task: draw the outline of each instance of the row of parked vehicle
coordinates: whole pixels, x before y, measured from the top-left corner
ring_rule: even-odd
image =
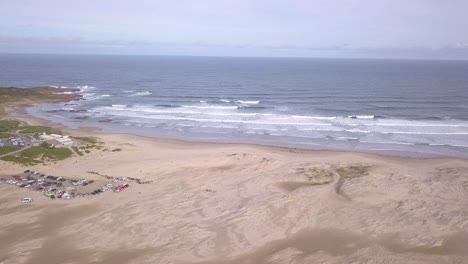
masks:
[[[117,193],[122,191],[129,187],[129,184],[125,182],[126,180],[123,176],[121,180],[114,179],[114,183],[108,183],[91,191],[86,191],[86,188],[77,191],[75,186],[86,186],[94,183],[96,181],[83,179],[79,180],[66,178],[58,176],[48,175],[35,171],[29,170],[25,170],[22,174],[14,175],[10,179],[0,178],[0,182],[5,182],[9,184],[36,191],[41,191],[44,195],[53,199],[69,199],[77,197],[84,197],[92,195],[96,195],[107,191],[112,190]]]

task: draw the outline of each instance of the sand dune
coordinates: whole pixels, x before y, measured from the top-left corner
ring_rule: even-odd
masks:
[[[134,177],[153,182],[149,184],[132,184],[130,188],[118,194],[109,192],[90,198],[79,198],[67,201],[51,200],[41,194],[0,183],[0,263],[246,263],[468,263],[468,171],[468,161],[453,159],[413,159],[351,153],[308,151],[240,145],[206,144],[158,140],[126,135],[99,134],[108,149],[121,148],[121,152],[94,152],[86,156],[74,158],[57,163],[33,168],[50,174],[81,178],[98,179],[90,170],[105,175]],[[25,169],[16,165],[0,162],[1,174],[15,174]],[[35,199],[32,204],[20,204],[19,199],[29,195]]]

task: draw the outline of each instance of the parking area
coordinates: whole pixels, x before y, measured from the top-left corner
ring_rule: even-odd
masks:
[[[0,147],[17,146],[21,147],[30,146],[32,145],[31,139],[29,136],[25,135],[16,135],[8,138],[0,139]]]
[[[41,192],[46,196],[52,199],[62,199],[66,200],[78,197],[84,197],[98,195],[110,190],[117,193],[122,191],[130,186],[127,179],[123,177],[119,177],[115,179],[100,179],[94,180],[70,178],[61,176],[49,175],[37,171],[27,170],[21,173],[0,178],[0,182],[21,188],[30,189],[28,190]]]

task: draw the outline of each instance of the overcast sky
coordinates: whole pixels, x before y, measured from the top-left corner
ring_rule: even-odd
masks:
[[[80,53],[103,54],[144,54],[167,55],[309,57],[421,58],[436,59],[468,59],[468,0],[260,0],[102,0],[0,0],[0,53]]]

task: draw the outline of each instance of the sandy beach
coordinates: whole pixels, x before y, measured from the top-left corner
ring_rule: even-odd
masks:
[[[66,131],[75,135],[92,135],[100,138],[107,149],[122,149],[118,152],[96,151],[52,164],[26,167],[0,161],[1,175],[10,175],[31,169],[54,175],[98,180],[99,176],[90,172],[106,175],[132,177],[152,182],[148,184],[135,184],[121,193],[108,192],[97,196],[67,200],[51,200],[40,193],[0,183],[0,263],[256,263],[468,263],[468,160],[452,158],[424,159],[399,158],[357,153],[300,150],[247,145],[194,143],[146,138],[138,136],[92,132],[88,130]],[[28,196],[35,200],[30,204],[20,204],[20,198]]]

